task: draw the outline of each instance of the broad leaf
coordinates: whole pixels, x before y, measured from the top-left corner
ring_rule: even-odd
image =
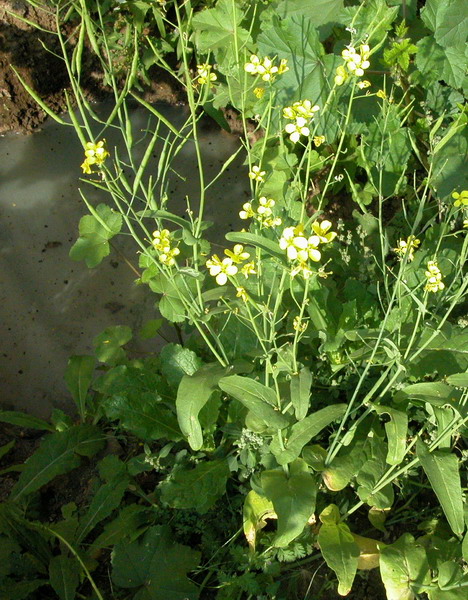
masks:
[[[386,590],[388,600],[413,600],[416,594],[420,593],[422,585],[430,583],[431,577],[425,551],[423,547],[419,545],[409,533],[404,533],[395,543],[381,548],[380,565],[381,576]]]
[[[271,451],[275,456],[279,464],[283,465],[293,461],[298,457],[303,447],[314,437],[335,420],[342,416],[347,408],[347,404],[339,404],[326,407],[310,415],[292,426],[283,450],[281,447],[277,438],[274,439],[270,446]]]
[[[134,542],[122,541],[115,546],[112,555],[112,580],[116,586],[124,588],[139,588],[133,599],[138,600],[196,600],[198,593],[197,587],[187,578],[187,573],[197,567],[201,554],[185,546],[175,543],[170,528],[166,526],[157,526],[149,529],[140,541]]]
[[[184,375],[194,375],[198,369],[202,366],[202,361],[192,350],[183,347],[179,344],[170,343],[165,346],[160,353],[161,370],[171,386],[177,387]]]
[[[360,551],[348,527],[344,522],[340,522],[340,515],[339,510],[333,503],[323,510],[319,517],[322,524],[319,531],[318,538],[318,543],[323,556],[327,564],[335,573],[339,581],[338,592],[341,595],[347,595],[351,589],[356,573]]]
[[[435,406],[442,406],[447,403],[450,403],[458,399],[460,394],[450,386],[442,382],[429,382],[425,383],[420,383],[407,386],[400,390],[395,395],[395,401],[410,400],[416,400],[422,402],[427,402]]]
[[[416,449],[419,460],[439,501],[450,526],[455,534],[460,535],[464,532],[464,506],[459,469],[459,462],[455,454],[444,451],[437,451],[429,452],[426,446],[423,442],[419,441],[416,445]]]
[[[230,474],[226,459],[218,459],[210,461],[201,462],[193,469],[189,470],[182,468],[175,469],[168,480],[161,483],[158,488],[161,493],[161,501],[172,508],[187,509],[195,509],[201,514],[206,513],[225,492],[226,482]]]
[[[5,578],[0,584],[0,598],[4,598],[10,600],[23,600],[29,598],[32,593],[39,588],[49,583],[47,579],[34,579],[18,582],[13,579]]]
[[[229,0],[219,0],[214,8],[202,10],[195,15],[192,20],[192,25],[195,32],[196,45],[201,53],[206,53],[211,51],[216,48],[223,48],[228,47],[234,43],[235,35],[237,38],[239,46],[245,44],[248,38],[248,33],[239,26],[243,16],[243,11],[236,6],[236,3]]]
[[[130,327],[117,325],[117,326],[108,327],[101,333],[94,338],[93,343],[97,359],[101,362],[111,365],[115,365],[125,359],[126,355],[122,347],[132,339],[132,332]]]
[[[408,417],[406,413],[392,408],[381,405],[374,405],[373,408],[378,415],[387,414],[391,419],[385,423],[385,428],[387,439],[388,450],[386,460],[387,464],[394,465],[399,465],[405,456],[407,431],[408,425]]]
[[[59,555],[52,558],[49,564],[49,572],[50,584],[61,600],[75,600],[75,593],[80,581],[80,567],[78,562],[75,558],[71,558],[63,555]]]
[[[184,375],[181,380],[178,388],[176,402],[177,416],[180,429],[183,434],[187,439],[192,449],[199,450],[203,445],[203,433],[199,418],[199,414],[210,398],[220,379],[229,372],[229,368],[224,368],[215,363],[202,366],[194,375]]]
[[[263,472],[261,476],[262,487],[266,496],[272,503],[278,519],[277,533],[273,542],[275,546],[284,547],[300,535],[308,521],[315,511],[316,496],[318,487],[314,476],[309,473],[307,465],[303,460],[299,459],[290,465],[290,471],[288,476],[283,470],[268,470]]]
[[[66,384],[77,406],[80,417],[83,420],[86,414],[86,398],[92,379],[95,364],[95,360],[93,356],[81,355],[83,356],[73,356],[69,359],[67,368],[64,376]]]
[[[131,537],[136,536],[140,528],[149,523],[151,519],[151,510],[142,506],[135,504],[130,504],[122,509],[117,517],[104,526],[104,530],[93,542],[88,550],[88,554],[93,557],[96,552],[102,548],[109,548],[119,542],[125,537]]]
[[[62,432],[57,432],[46,437],[39,448],[25,463],[25,467],[12,491],[12,497],[15,501],[22,495],[31,493],[37,490],[57,476],[65,473],[79,466],[81,462],[80,456],[92,456],[104,446],[105,436],[97,427],[90,425],[78,425]]]
[[[193,281],[193,278],[187,278],[184,282],[184,278],[178,274],[171,280],[162,274],[158,274],[149,281],[149,285],[152,291],[162,295],[158,305],[162,316],[172,322],[181,322],[185,320],[185,308],[180,296],[184,294],[184,290],[189,281]]]
[[[84,260],[89,268],[96,267],[110,252],[109,240],[120,232],[122,225],[122,216],[114,211],[105,204],[99,204],[95,210],[95,214],[85,216],[81,218],[79,225],[79,232],[80,236],[70,250],[70,259],[77,261]]]
[[[276,396],[273,390],[254,380],[244,377],[233,375],[234,376],[225,377],[219,381],[219,386],[223,391],[239,401],[251,411],[257,418],[262,420],[271,427],[277,429],[281,429],[287,426],[289,422],[287,418],[274,408],[276,404]]]
[[[251,490],[246,496],[243,507],[243,528],[246,539],[252,549],[255,549],[257,532],[266,526],[266,519],[271,518],[277,518],[272,502],[267,498],[258,494],[255,490]]]
[[[277,3],[276,12],[281,19],[290,16],[299,16],[307,18],[312,18],[314,26],[318,27],[329,22],[334,22],[343,7],[343,0],[282,0]]]

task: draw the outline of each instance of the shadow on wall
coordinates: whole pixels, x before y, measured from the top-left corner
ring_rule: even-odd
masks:
[[[40,132],[28,137],[11,136],[0,139],[0,218],[3,226],[0,232],[0,319],[5,335],[0,362],[2,393],[0,403],[47,418],[53,405],[69,408],[63,377],[69,355],[91,353],[93,338],[105,328],[117,324],[130,325],[136,332],[144,321],[156,317],[155,298],[145,286],[134,285],[135,275],[128,267],[123,257],[137,266],[138,256],[131,237],[115,237],[115,250],[96,269],[90,270],[83,264],[70,261],[68,253],[77,236],[79,219],[87,211],[78,191],[78,186],[94,204],[101,202],[111,203],[106,194],[80,181],[83,150],[72,129],[49,122]],[[242,159],[237,158],[226,173],[209,190],[205,218],[216,223],[212,230],[215,234],[214,242],[222,243],[225,232],[241,226],[236,213],[250,193],[246,167],[241,167]],[[198,175],[193,148],[188,144],[178,156],[172,177],[168,186],[169,209],[181,216],[185,214],[187,195],[195,205],[198,195]],[[207,181],[214,177],[225,160],[238,149],[238,139],[223,132],[205,130],[201,134]],[[184,117],[180,108],[157,107],[177,126]],[[131,351],[138,353],[157,350],[161,343],[157,340],[150,340],[144,344],[135,342]],[[142,112],[135,111],[132,121],[135,132],[148,127]],[[110,152],[118,141],[107,135]],[[158,158],[157,147],[153,158],[156,166]]]

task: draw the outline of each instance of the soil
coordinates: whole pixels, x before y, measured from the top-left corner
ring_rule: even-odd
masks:
[[[28,5],[25,0],[0,0],[0,135],[10,132],[29,133],[38,128],[47,118],[47,114],[35,101],[25,89],[15,72],[43,101],[54,113],[61,113],[66,110],[65,91],[69,86],[68,75],[63,61],[53,54],[61,54],[59,42],[55,32],[55,14],[50,10],[40,10]],[[180,104],[183,100],[182,90],[174,83],[166,72],[156,69],[151,74],[152,85],[146,90],[145,97],[150,102],[164,102],[171,105]],[[106,99],[107,92],[102,83],[102,76],[91,53],[83,52],[83,78],[81,82],[83,89],[90,100]],[[63,32],[73,40],[74,30],[73,23],[62,26]],[[30,25],[26,22],[36,23],[39,29]]]

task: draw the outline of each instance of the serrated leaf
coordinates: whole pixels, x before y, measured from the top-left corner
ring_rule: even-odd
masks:
[[[0,411],[0,422],[8,423],[17,426],[27,428],[54,432],[55,428],[44,420],[34,416],[14,411]]]
[[[420,594],[420,587],[424,584],[429,584],[431,579],[425,549],[419,545],[409,533],[405,533],[394,543],[381,548],[380,565],[381,576],[386,590],[388,600],[413,600],[416,593]]]
[[[243,18],[243,13],[238,7],[235,11],[235,5],[229,0],[221,0],[217,3],[215,8],[206,9],[199,12],[192,18],[192,25],[196,34],[197,45],[200,52],[205,53],[211,51],[215,48],[223,48],[234,43],[235,35],[238,39],[238,43],[241,45],[245,44],[248,38],[248,32],[243,29],[239,26]]]
[[[351,589],[355,577],[360,551],[347,525],[343,522],[339,522],[339,511],[335,505],[329,505],[320,515],[321,525],[318,536],[318,543],[324,559],[327,564],[335,573],[339,581],[338,592],[341,595],[347,595]],[[330,512],[332,506],[334,509],[331,515]]]
[[[285,18],[289,16],[297,16],[309,18],[313,15],[313,22],[315,27],[331,22],[335,21],[340,12],[343,7],[343,0],[313,0],[313,2],[302,0],[283,0],[277,4],[275,12],[281,18]]]
[[[226,459],[218,459],[210,461],[201,462],[193,469],[189,470],[181,468],[174,471],[169,479],[161,483],[158,488],[161,493],[161,501],[172,508],[185,509],[195,509],[201,514],[206,513],[225,492],[226,482],[230,474]]]
[[[115,585],[125,588],[139,588],[133,600],[195,600],[199,597],[197,587],[187,577],[187,573],[196,567],[200,559],[200,553],[174,542],[170,528],[166,526],[157,526],[149,529],[140,541],[129,543],[125,541],[119,542],[114,548],[112,555],[112,579]]]
[[[289,434],[284,444],[284,451],[281,447],[277,438],[274,439],[270,446],[270,450],[275,456],[280,465],[284,465],[290,463],[298,457],[303,447],[314,437],[335,420],[342,416],[347,408],[347,404],[339,404],[326,407],[310,415],[292,426]]]
[[[75,355],[69,359],[64,378],[67,386],[78,409],[80,417],[84,419],[86,412],[86,399],[93,375],[95,363],[95,357],[85,355],[79,356]]]
[[[306,417],[310,403],[310,394],[312,382],[312,375],[310,371],[307,367],[303,367],[298,373],[291,375],[290,389],[291,397],[291,401],[295,410],[295,416],[298,421]]]
[[[199,414],[210,398],[219,380],[230,370],[213,363],[205,365],[192,375],[184,375],[181,380],[178,388],[176,402],[177,417],[180,429],[183,434],[187,439],[192,449],[199,450],[203,445],[203,434],[201,425],[199,421]]]
[[[110,252],[109,240],[120,232],[122,225],[122,216],[114,211],[105,204],[99,204],[95,210],[96,215],[86,215],[80,219],[79,228],[79,232],[80,236],[70,250],[69,254],[71,259],[77,261],[84,260],[89,268],[95,268]]]
[[[289,476],[282,470],[268,470],[263,472],[261,476],[262,487],[266,496],[272,503],[278,519],[277,533],[272,544],[278,547],[285,547],[292,541],[301,534],[307,522],[315,510],[316,496],[318,487],[314,476],[309,473],[307,465],[301,458],[289,465]]]
[[[425,473],[438,499],[451,528],[454,533],[460,536],[464,530],[464,506],[459,469],[459,462],[455,454],[444,451],[437,451],[429,452],[424,443],[418,440],[416,447],[417,455]]]
[[[406,440],[408,425],[408,417],[406,413],[392,408],[381,405],[374,405],[373,408],[378,415],[387,414],[391,419],[384,424],[387,437],[387,442],[388,450],[386,460],[387,464],[394,465],[399,465],[405,456],[406,444]]]
[[[92,456],[104,446],[105,437],[98,427],[90,425],[79,425],[62,432],[57,432],[46,437],[39,448],[25,463],[25,467],[12,491],[12,499],[17,500],[21,495],[29,494],[37,490],[57,476],[70,471],[81,464],[80,456]]]
[[[233,375],[220,380],[218,385],[223,391],[242,403],[245,406],[258,418],[264,421],[267,425],[277,429],[281,429],[287,426],[289,422],[287,418],[274,408],[276,405],[276,396],[273,390],[254,380],[241,376]]]
[[[119,325],[106,328],[102,333],[96,336],[93,340],[93,344],[96,356],[99,361],[110,365],[114,365],[123,360],[126,355],[122,347],[132,339],[132,330],[127,326],[121,326]]]
[[[202,361],[193,351],[178,344],[172,343],[165,345],[160,354],[161,368],[162,373],[166,378],[171,386],[177,387],[184,375],[194,375],[197,370],[202,366]]]
[[[63,555],[59,555],[52,558],[49,564],[49,572],[50,584],[61,600],[74,600],[76,590],[79,584],[80,574],[80,567],[78,562],[75,558],[71,558]]]

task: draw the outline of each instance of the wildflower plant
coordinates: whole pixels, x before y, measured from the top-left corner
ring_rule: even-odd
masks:
[[[99,347],[100,375],[93,385],[102,403],[99,414],[166,454],[153,463],[167,465],[164,477],[149,494],[132,483],[141,503],[164,508],[167,523],[191,512],[217,523],[219,509],[232,503],[233,528],[209,555],[182,569],[187,552],[174,558],[184,573],[193,568],[193,587],[179,595],[196,597],[209,585],[217,598],[292,597],[282,589],[287,571],[271,567],[287,557],[327,565],[342,596],[354,589],[357,569],[379,568],[389,598],[412,598],[426,593],[430,600],[461,600],[467,585],[464,569],[467,553],[464,457],[468,394],[468,335],[464,318],[468,288],[466,268],[468,236],[452,226],[456,215],[465,215],[466,195],[458,178],[466,148],[466,126],[461,59],[464,50],[456,23],[458,3],[434,3],[422,9],[404,36],[418,36],[401,69],[382,70],[386,49],[397,60],[390,32],[399,28],[407,4],[375,0],[358,3],[331,3],[337,11],[311,15],[307,3],[218,0],[209,4],[166,2],[163,26],[172,28],[177,70],[172,68],[136,17],[124,28],[130,60],[123,81],[109,51],[108,16],[98,2],[92,19],[86,3],[74,3],[78,41],[56,31],[72,83],[71,124],[85,150],[84,174],[99,170],[102,179],[84,178],[101,197],[97,205],[82,194],[90,212],[79,223],[79,237],[69,254],[95,268],[111,251],[110,241],[121,233],[134,239],[139,264],[131,267],[157,300],[158,316],[174,328],[178,343],[168,344],[158,356],[134,359],[123,350],[129,336],[107,336]],[[242,224],[221,243],[206,219],[207,206],[215,208],[212,185],[240,155],[248,167],[239,174],[251,188],[249,202],[233,193],[229,199]],[[144,99],[140,84],[143,55],[170,74],[186,93],[186,120],[178,127]],[[238,148],[210,181],[200,135],[200,116],[205,113],[227,129],[223,109],[228,105],[237,111],[242,130]],[[80,59],[86,41],[98,60],[116,106],[105,120],[93,111],[80,84]],[[186,144],[194,144],[197,163],[186,213],[169,191],[176,175],[173,162]],[[146,594],[149,578],[138,584],[125,575],[124,540],[117,548],[112,574],[115,585]],[[148,126],[138,140],[128,112],[135,101],[148,114]],[[147,535],[141,528],[128,534],[143,556]],[[144,470],[136,459],[124,467],[129,477]],[[101,137],[111,130],[119,135],[108,150]],[[231,549],[238,566],[211,567],[213,557],[222,554],[219,565],[231,565]],[[411,508],[423,491],[425,505],[411,515]],[[357,534],[368,519],[368,539]],[[67,8],[56,5],[58,24]],[[158,543],[169,545],[168,539],[158,534]]]

